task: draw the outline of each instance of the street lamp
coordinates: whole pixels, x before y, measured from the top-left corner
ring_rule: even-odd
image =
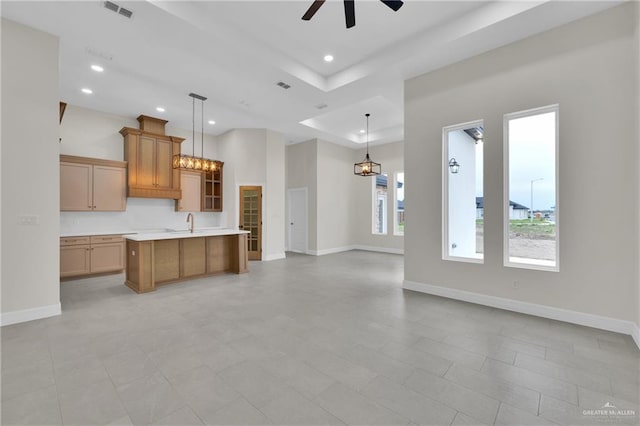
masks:
[[[533,223],[533,184],[534,182],[543,180],[543,178],[537,178],[539,179],[534,179],[530,181],[531,185],[530,200],[530,223]]]

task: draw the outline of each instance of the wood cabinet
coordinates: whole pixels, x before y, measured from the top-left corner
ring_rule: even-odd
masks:
[[[128,164],[128,178],[127,193],[129,197],[181,199],[181,187],[180,170],[172,168],[173,157],[180,154],[180,145],[184,139],[176,137],[153,133],[137,129],[125,127],[119,132],[124,136],[125,152],[124,157]]]
[[[106,160],[91,158],[61,155],[60,160],[60,211],[126,211],[126,162]]]
[[[69,277],[87,275],[100,273],[121,271],[125,268],[124,257],[125,243],[122,235],[106,235],[102,236],[92,236],[64,237],[60,239],[60,277]]]
[[[181,173],[181,182],[182,198],[176,201],[176,211],[185,212],[197,212],[201,211],[202,193],[203,172],[187,171],[182,170]]]
[[[204,276],[219,274],[227,272],[242,273],[248,272],[247,233],[238,234],[168,239],[170,240],[127,240],[127,264],[125,284],[138,293],[154,291],[157,286]]]
[[[202,211],[211,212],[222,212],[223,208],[223,168],[224,162],[217,162],[218,166],[215,171],[205,172],[203,174],[202,189]]]

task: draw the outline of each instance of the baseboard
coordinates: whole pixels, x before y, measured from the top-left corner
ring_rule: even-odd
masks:
[[[633,329],[631,335],[637,346],[640,348],[640,326],[636,325],[638,324],[633,324]]]
[[[264,255],[262,261],[270,261],[282,259],[286,258],[285,252],[279,252],[281,253],[277,253],[268,255]]]
[[[403,285],[404,289],[430,294],[511,311],[565,322],[610,331],[631,335],[640,349],[640,330],[634,322],[553,307],[510,299],[476,293],[412,281],[404,280]]]
[[[61,313],[61,303],[34,308],[10,312],[7,312],[0,314],[0,326],[4,326],[14,324],[60,315]]]
[[[308,254],[316,256],[320,256],[325,255],[337,253],[353,250],[354,246],[343,246],[345,247],[340,247],[328,249],[320,250],[310,250],[309,249]]]
[[[366,251],[386,253],[393,254],[398,254],[402,255],[404,254],[404,250],[402,249],[383,247],[374,246],[358,245],[351,247],[356,250],[361,250]]]

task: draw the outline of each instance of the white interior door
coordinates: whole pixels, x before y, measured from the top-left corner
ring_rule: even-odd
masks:
[[[289,250],[294,252],[303,253],[307,253],[307,216],[307,191],[305,187],[300,189],[292,189],[288,190],[289,210]]]

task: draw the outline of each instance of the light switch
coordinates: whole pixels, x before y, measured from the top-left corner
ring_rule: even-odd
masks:
[[[23,216],[19,216],[19,223],[20,225],[29,226],[34,226],[39,225],[39,216],[35,215],[25,215]]]

